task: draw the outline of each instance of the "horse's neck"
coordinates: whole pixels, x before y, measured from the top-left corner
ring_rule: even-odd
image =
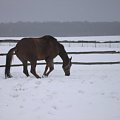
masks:
[[[68,65],[69,61],[69,58],[63,46],[62,45],[60,51],[59,55],[63,61],[63,66],[64,66]]]

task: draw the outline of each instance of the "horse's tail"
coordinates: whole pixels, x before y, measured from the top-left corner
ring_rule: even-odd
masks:
[[[6,77],[11,78],[12,77],[10,73],[10,68],[12,60],[13,54],[16,48],[15,46],[14,48],[10,49],[7,54],[6,59],[5,73],[5,78],[8,78]]]

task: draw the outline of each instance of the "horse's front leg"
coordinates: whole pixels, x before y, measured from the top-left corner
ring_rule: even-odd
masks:
[[[54,67],[53,60],[49,60],[49,62],[47,59],[46,64],[45,70],[43,76],[48,76],[54,69]],[[48,70],[49,67],[49,72]],[[48,72],[47,73],[47,71],[48,71]]]
[[[54,66],[51,66],[50,65],[49,70],[46,74],[47,77],[54,69]]]
[[[48,66],[46,64],[45,70],[43,74],[43,77],[46,76],[47,70],[48,70]]]

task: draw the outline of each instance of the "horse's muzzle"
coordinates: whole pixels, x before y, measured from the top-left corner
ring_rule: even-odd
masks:
[[[66,74],[64,75],[66,76],[70,76],[70,73]]]

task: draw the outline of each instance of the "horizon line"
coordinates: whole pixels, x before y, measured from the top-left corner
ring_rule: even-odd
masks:
[[[0,24],[8,24],[12,23],[10,24],[21,23],[76,23],[74,22],[78,23],[76,22],[80,23],[78,22],[85,23],[120,23],[120,21],[13,21],[15,22],[10,21],[8,22],[0,22]]]

